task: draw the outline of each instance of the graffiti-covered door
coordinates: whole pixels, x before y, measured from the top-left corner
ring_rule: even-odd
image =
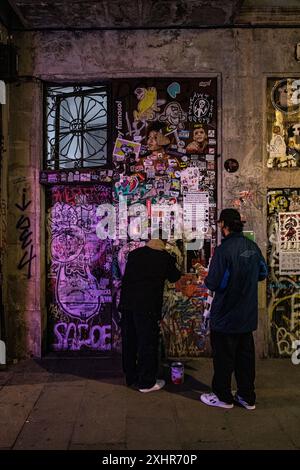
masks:
[[[111,240],[100,240],[97,235],[97,225],[100,221],[96,211],[99,205],[111,201],[111,191],[108,185],[104,184],[76,185],[54,185],[46,188],[47,212],[47,271],[48,345],[50,350],[64,353],[77,351],[80,355],[108,352],[112,350],[111,283],[111,269],[112,259]]]

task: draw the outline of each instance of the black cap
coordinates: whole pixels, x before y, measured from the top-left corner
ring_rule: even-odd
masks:
[[[228,225],[236,221],[239,222],[237,221],[241,222],[241,218],[240,214],[237,210],[232,208],[227,208],[229,209],[223,209],[220,214],[219,219],[216,221],[219,222],[223,221],[225,225]]]

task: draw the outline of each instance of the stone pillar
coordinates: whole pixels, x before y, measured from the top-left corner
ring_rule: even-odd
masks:
[[[9,153],[8,170],[9,177],[8,192],[7,260],[8,271],[7,282],[6,317],[8,348],[9,357],[41,356],[42,325],[41,312],[42,308],[41,304],[44,300],[44,276],[41,270],[41,260],[44,256],[44,250],[42,246],[44,236],[43,232],[44,226],[41,220],[41,209],[43,205],[43,199],[39,182],[39,171],[41,167],[43,154],[42,135],[43,122],[42,107],[42,88],[40,82],[32,81],[21,81],[21,83],[11,85],[10,90]]]

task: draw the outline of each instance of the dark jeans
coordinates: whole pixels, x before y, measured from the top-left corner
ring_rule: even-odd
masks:
[[[151,388],[156,382],[158,367],[159,322],[159,315],[151,313],[131,312],[127,311],[122,314],[121,328],[122,332],[122,360],[123,368],[126,378],[127,385],[137,384],[138,388]]]
[[[229,403],[233,403],[233,399],[231,391],[231,381],[232,373],[234,372],[237,384],[237,394],[245,400],[249,405],[254,405],[256,398],[254,389],[255,373],[255,353],[253,336],[252,332],[248,333],[233,334],[220,333],[212,330],[210,336],[212,349],[214,370],[214,374],[212,382],[212,390],[220,400]]]

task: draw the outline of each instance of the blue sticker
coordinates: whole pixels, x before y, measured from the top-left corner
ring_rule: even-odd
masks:
[[[173,82],[168,86],[167,91],[168,93],[173,99],[176,98],[177,94],[181,93],[180,92],[180,84],[177,82]]]

